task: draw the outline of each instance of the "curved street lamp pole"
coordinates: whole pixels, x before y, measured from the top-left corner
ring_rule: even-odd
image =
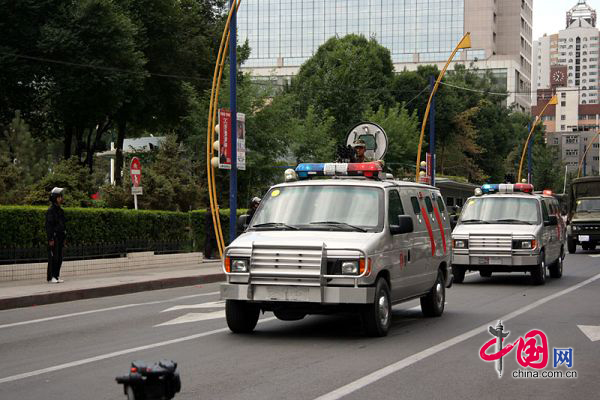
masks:
[[[541,119],[541,117],[549,105],[556,105],[558,101],[556,95],[554,95],[543,108],[541,112],[537,115],[535,120],[531,127],[527,138],[524,145],[520,162],[519,166],[517,182],[521,182],[521,178],[522,168],[524,160],[531,138],[536,126]]]
[[[579,164],[578,169],[578,173],[577,177],[579,178],[581,174],[582,170],[583,163],[585,162],[586,157],[589,150],[592,146],[598,139],[600,136],[600,131],[590,142],[586,148],[582,157]]]
[[[450,63],[459,49],[467,49],[471,47],[470,33],[468,31],[460,41],[454,50],[451,54],[444,67],[440,73],[432,89],[426,108],[423,119],[422,127],[420,135],[417,154],[416,169],[416,177],[415,181],[419,183],[419,177],[422,145],[426,126],[433,98],[446,71]]]

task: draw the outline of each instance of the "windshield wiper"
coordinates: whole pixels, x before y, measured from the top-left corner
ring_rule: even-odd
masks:
[[[264,223],[253,225],[250,229],[257,228],[282,228],[294,230],[299,230],[299,228],[298,227],[279,222],[266,222],[268,223]]]
[[[497,220],[489,221],[492,223],[516,223],[523,224],[532,225],[532,223],[527,221],[515,219],[501,219]]]
[[[357,231],[363,232],[367,232],[367,230],[363,228],[343,222],[335,221],[315,221],[308,224],[313,225],[313,224],[322,225],[329,225],[341,227],[344,226],[351,228]]]
[[[490,222],[478,219],[471,219],[467,220],[462,220],[461,223],[465,223],[482,224],[489,224]]]

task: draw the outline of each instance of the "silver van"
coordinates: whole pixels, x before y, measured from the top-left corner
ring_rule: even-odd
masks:
[[[478,271],[482,277],[489,277],[496,272],[530,272],[534,283],[540,285],[545,283],[547,268],[552,278],[562,277],[565,249],[566,227],[560,215],[560,209],[557,199],[550,195],[542,194],[533,194],[533,186],[526,184],[505,185],[484,185],[477,195],[468,199],[452,235],[453,242],[452,259],[454,282],[459,283],[463,282],[466,271]]]
[[[226,300],[226,317],[229,328],[236,333],[252,332],[256,325],[260,311],[272,311],[279,320],[298,320],[309,314],[325,314],[335,312],[356,312],[360,314],[367,334],[374,336],[386,336],[391,324],[391,306],[400,302],[420,298],[423,314],[436,317],[443,313],[445,301],[445,288],[450,286],[452,274],[450,264],[451,243],[449,218],[438,188],[414,183],[346,176],[323,179],[286,182],[272,187],[262,200],[246,231],[226,248],[223,266],[228,281],[221,285],[221,297]]]

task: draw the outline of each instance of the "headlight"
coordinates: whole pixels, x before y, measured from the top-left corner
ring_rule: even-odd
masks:
[[[574,231],[578,231],[580,230],[580,226],[576,225],[572,225],[572,230]]]
[[[359,270],[359,268],[358,261],[343,261],[341,265],[341,271],[343,275],[357,275]]]
[[[453,247],[459,249],[464,249],[468,248],[468,240],[464,239],[457,239],[453,240]]]
[[[244,273],[248,272],[249,263],[249,259],[239,258],[235,258],[225,257],[225,268],[227,272],[234,273]]]
[[[537,245],[537,241],[534,239],[530,240],[513,240],[513,249],[522,249],[531,250],[535,249]]]

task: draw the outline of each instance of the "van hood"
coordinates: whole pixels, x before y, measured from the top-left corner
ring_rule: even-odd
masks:
[[[571,222],[574,223],[598,222],[600,222],[600,212],[595,211],[593,212],[576,212],[573,216]]]
[[[514,235],[528,235],[535,236],[538,226],[539,225],[511,224],[461,224],[456,226],[452,233],[453,236],[458,235],[462,236],[475,235],[503,236]]]
[[[285,246],[296,246],[301,247],[302,245],[321,246],[324,242],[327,248],[332,248],[354,249],[366,251],[372,241],[376,240],[377,234],[372,232],[326,231],[248,231],[237,237],[230,247],[244,247],[251,248],[253,243],[262,245]]]

